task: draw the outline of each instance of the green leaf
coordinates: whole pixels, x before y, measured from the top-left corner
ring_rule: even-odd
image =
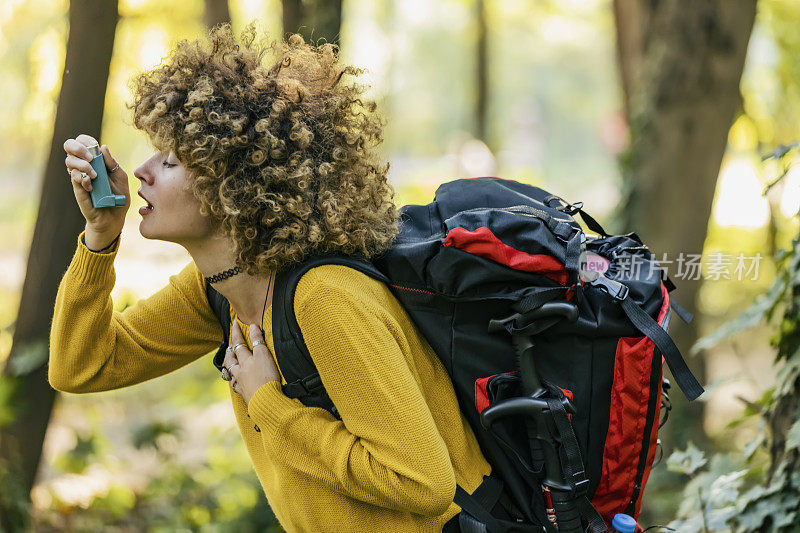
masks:
[[[756,438],[748,442],[744,447],[743,452],[743,456],[745,460],[749,460],[753,455],[758,448],[764,443],[765,438],[763,434],[759,434]]]
[[[687,446],[686,450],[682,451],[677,451],[671,454],[667,461],[667,469],[672,472],[682,473],[687,475],[691,475],[708,463],[704,453],[700,450],[690,441]]]
[[[55,460],[55,465],[63,471],[76,474],[82,473],[90,463],[97,452],[97,436],[91,433],[87,438],[78,434],[75,446],[70,450],[59,456]]]
[[[14,376],[18,376],[25,375],[39,368],[47,362],[49,353],[49,345],[47,340],[41,339],[23,343],[14,349],[8,363],[9,373]]]
[[[151,447],[155,449],[159,449],[158,442],[158,438],[162,435],[178,435],[181,430],[180,424],[172,421],[154,421],[152,422],[147,422],[136,427],[132,432],[131,438],[133,444],[136,449],[141,449],[147,447]]]
[[[736,333],[757,326],[780,299],[785,290],[784,285],[777,280],[766,293],[760,296],[748,308],[741,312],[737,318],[727,322],[710,334],[698,339],[689,351],[689,355],[695,355],[701,351],[713,347],[722,340]]]
[[[16,379],[0,375],[0,427],[1,427],[10,423],[15,419],[15,407],[13,403],[13,400],[18,383]]]
[[[786,444],[785,442],[786,452],[794,449],[800,448],[800,420],[796,420],[788,431],[786,435]]]
[[[724,475],[719,476],[712,482],[709,497],[710,503],[715,507],[720,509],[736,502],[745,476],[748,470],[741,470]]]
[[[719,377],[715,378],[712,382],[704,386],[705,392],[701,397],[697,399],[698,401],[707,402],[712,400],[715,392],[722,386],[730,383],[734,383],[740,377],[735,375],[734,376],[724,377]]]

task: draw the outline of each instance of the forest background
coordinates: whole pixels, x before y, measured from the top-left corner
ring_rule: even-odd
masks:
[[[74,249],[79,226],[71,186],[63,170],[63,140],[93,130],[129,172],[152,154],[148,140],[130,124],[127,81],[136,72],[157,65],[179,39],[195,39],[217,22],[229,20],[237,34],[253,18],[275,37],[300,28],[310,38],[338,42],[343,60],[369,70],[365,78],[388,120],[383,147],[398,205],[430,202],[438,184],[460,177],[498,175],[540,186],[584,207],[611,232],[637,232],[663,262],[678,289],[673,296],[696,316],[690,326],[673,321],[673,335],[685,355],[696,340],[730,321],[770,288],[781,273],[780,250],[792,248],[800,210],[800,176],[789,148],[800,136],[800,3],[788,0],[679,1],[607,0],[345,0],[341,2],[250,0],[161,2],[152,0],[9,0],[0,5],[0,246],[0,436],[0,462],[11,457],[0,497],[0,523],[10,530],[32,525],[38,529],[259,530],[277,528],[236,429],[226,387],[207,356],[163,378],[122,390],[86,395],[55,394],[42,378],[54,291]],[[680,449],[669,470],[664,461],[652,471],[641,518],[646,525],[693,515],[683,492],[687,479],[708,457],[748,451],[750,459],[768,466],[771,455],[758,417],[741,418],[744,406],[756,411],[779,379],[773,325],[760,324],[697,352],[690,364],[709,386],[695,407],[673,393],[671,421],[662,429],[665,457]],[[178,245],[146,240],[137,233],[140,199],[135,194],[116,263],[115,309],[120,310],[160,288],[191,259]],[[761,160],[782,145],[789,151],[781,157]],[[9,444],[15,438],[24,443],[18,457]],[[712,529],[701,511],[701,527]]]

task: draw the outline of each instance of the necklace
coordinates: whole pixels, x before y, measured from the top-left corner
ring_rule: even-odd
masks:
[[[240,268],[237,266],[235,267],[209,277],[205,277],[206,283],[215,283],[231,277],[241,272]],[[262,308],[261,327],[263,324],[264,316],[267,302],[269,298],[270,291],[275,273],[273,272],[269,276],[269,281],[263,309]]]
[[[229,278],[237,274],[242,272],[238,266],[234,266],[236,267],[231,268],[209,277],[205,277],[206,283],[210,284],[218,282]]]

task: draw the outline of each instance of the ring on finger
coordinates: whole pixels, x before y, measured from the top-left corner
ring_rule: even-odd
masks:
[[[233,346],[232,351],[234,354],[235,356],[236,354],[236,350],[241,346],[246,346],[246,343],[238,343]]]
[[[88,177],[88,174],[86,172],[82,172],[81,170],[81,179],[84,179]]]
[[[252,344],[253,349],[258,345],[265,345],[266,347],[266,343],[263,341],[259,340],[255,340]]]
[[[113,169],[109,170],[109,173],[113,173],[117,170],[119,169],[119,164],[117,164]]]

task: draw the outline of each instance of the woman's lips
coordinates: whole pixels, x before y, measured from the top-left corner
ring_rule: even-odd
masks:
[[[153,207],[149,205],[148,206],[144,206],[139,209],[139,214],[143,216],[148,214],[152,212],[153,211]]]

